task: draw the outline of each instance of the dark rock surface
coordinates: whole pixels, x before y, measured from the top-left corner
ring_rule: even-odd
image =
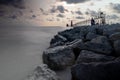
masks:
[[[120,75],[119,77],[120,71],[120,59],[112,61],[108,62],[96,63],[81,63],[73,66],[71,70],[73,71],[71,71],[72,73],[72,80],[120,80]]]
[[[72,49],[66,46],[58,46],[58,47],[47,49],[49,50],[44,51],[43,56],[43,62],[48,65],[51,69],[55,70],[64,69],[67,67],[65,66],[69,66],[73,64],[75,59],[75,57],[73,51],[71,50]]]
[[[60,35],[58,35],[54,36],[55,37],[51,40],[50,44],[51,46],[50,47],[60,46],[65,44],[66,41],[67,43],[67,39],[64,37]]]
[[[114,45],[115,55],[119,57],[120,55],[120,40],[118,40],[114,42]]]
[[[80,54],[76,62],[77,64],[81,63],[85,63],[96,62],[102,62],[111,61],[115,59],[115,57],[103,55],[103,54],[96,53],[91,51],[83,50],[80,52]]]
[[[80,26],[72,28],[71,29],[60,32],[56,35],[54,37],[51,41],[50,43],[50,47],[43,53],[43,62],[48,65],[51,69],[58,70],[64,69],[68,66],[74,65],[73,66],[71,69],[73,79],[71,80],[120,80],[120,75],[119,77],[120,71],[120,58],[118,58],[120,55],[120,24],[113,24],[111,25],[103,25],[85,26]],[[116,59],[117,58],[119,59]],[[74,63],[76,64],[73,64]]]
[[[120,32],[117,32],[113,33],[113,34],[109,36],[110,40],[114,41],[119,40],[120,40]]]
[[[97,33],[89,32],[86,36],[86,40],[92,40],[94,38],[98,37],[100,35],[95,34]]]

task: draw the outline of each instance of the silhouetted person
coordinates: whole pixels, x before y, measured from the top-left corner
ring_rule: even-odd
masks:
[[[73,25],[73,21],[71,19],[71,28]]]
[[[92,17],[91,21],[91,25],[95,25],[95,21]]]
[[[66,24],[67,27],[70,27],[68,26],[70,25]]]

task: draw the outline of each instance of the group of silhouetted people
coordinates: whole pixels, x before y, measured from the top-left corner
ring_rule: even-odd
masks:
[[[91,26],[94,25],[99,25],[103,24],[104,26],[105,22],[105,19],[102,19],[100,23],[96,23],[94,18],[91,18]],[[70,24],[66,24],[67,27],[71,26],[72,28],[73,24],[73,21],[71,19],[71,24],[69,25]]]
[[[73,21],[71,19],[71,26],[70,24],[71,28],[73,25]],[[66,24],[67,27],[69,27],[69,24]]]

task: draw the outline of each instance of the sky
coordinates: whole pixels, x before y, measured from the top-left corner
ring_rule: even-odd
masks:
[[[83,21],[97,16],[99,11],[103,11],[106,15],[106,19],[108,23],[119,23],[120,21],[120,0],[0,0],[0,24],[24,24],[28,25],[43,26],[64,26],[72,20],[74,24],[75,23],[81,21]]]

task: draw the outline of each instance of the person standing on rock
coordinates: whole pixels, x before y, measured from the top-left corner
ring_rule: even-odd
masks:
[[[73,25],[73,21],[71,19],[71,28]]]
[[[91,21],[91,25],[95,25],[95,21],[92,17]]]

